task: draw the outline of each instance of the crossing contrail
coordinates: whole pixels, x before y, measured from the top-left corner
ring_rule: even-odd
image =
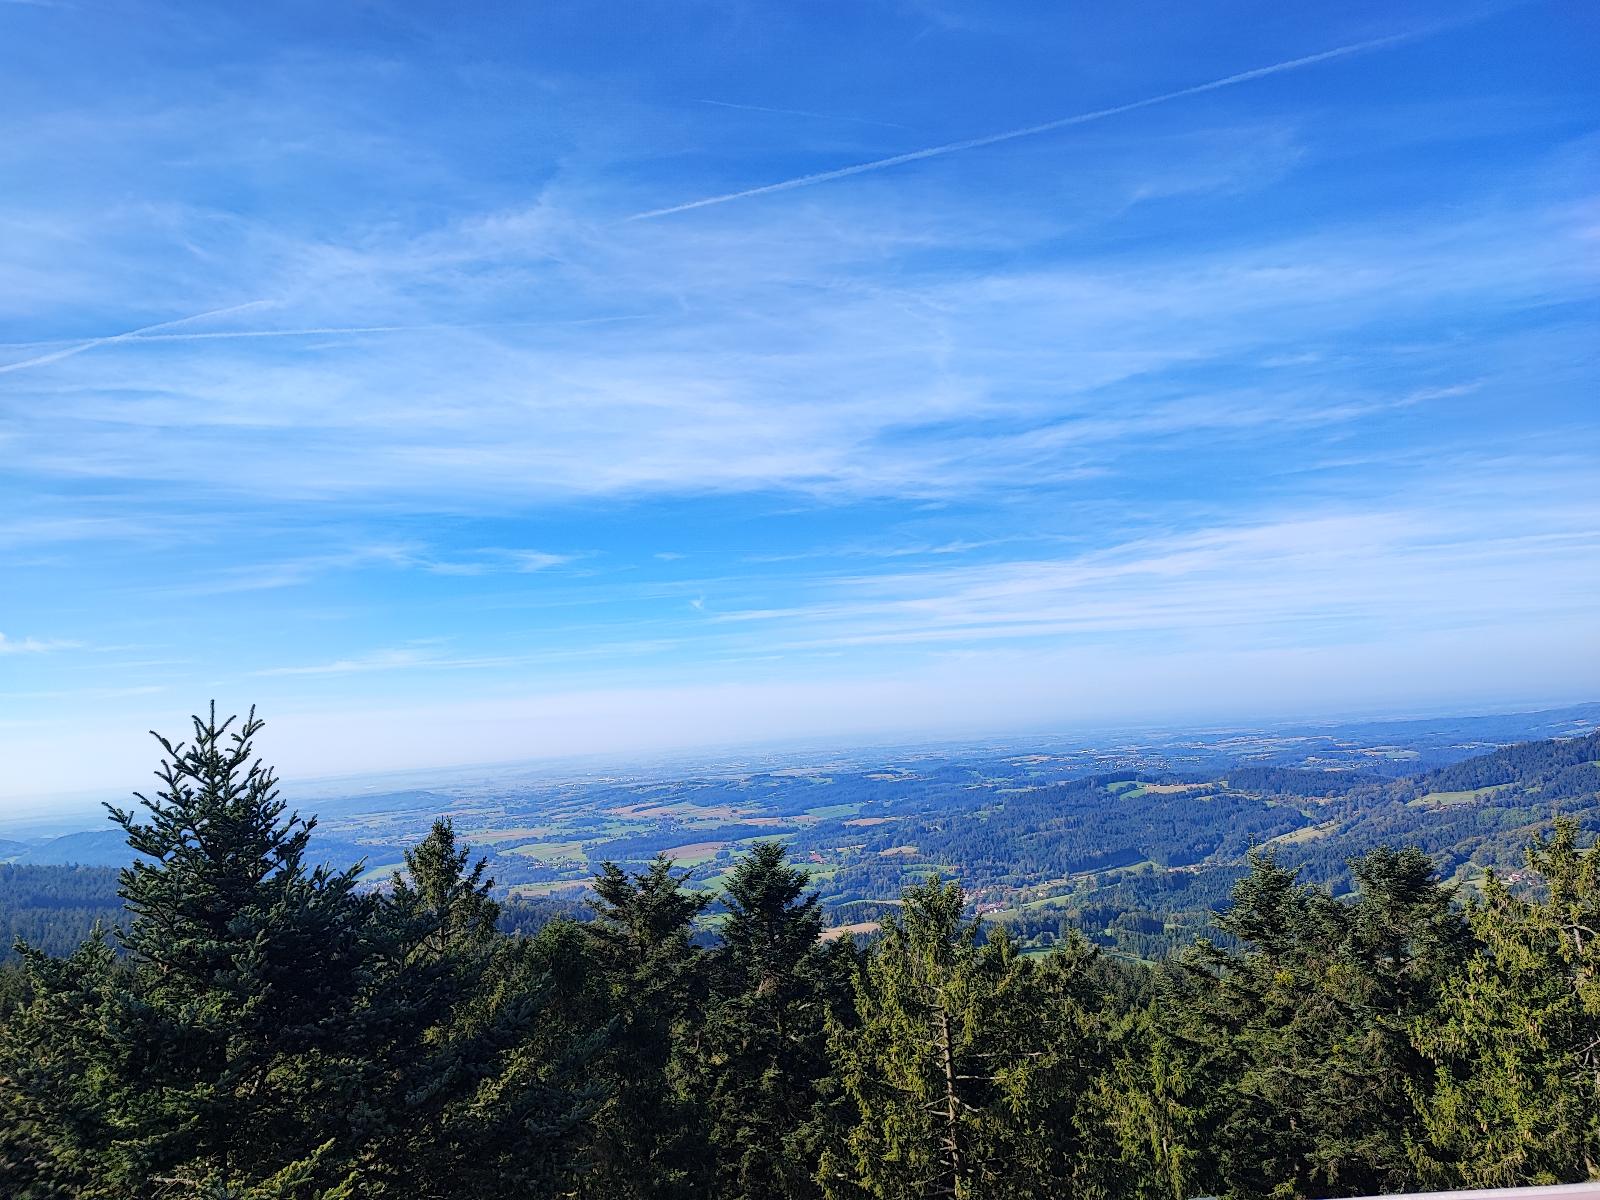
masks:
[[[60,361],[100,346],[141,338],[153,333],[210,317],[225,315],[259,307],[269,304],[268,300],[256,300],[154,324],[118,334],[77,342],[63,349],[15,362],[0,365],[0,374]]]
[[[1432,32],[1432,28],[1365,40],[1115,106],[1069,116],[1008,131],[929,147],[841,168],[801,176],[769,184],[632,214],[627,221],[647,220],[752,197],[806,187],[843,178],[1103,120],[1110,117],[1325,62],[1401,43]]]
[[[159,332],[185,323],[254,307],[270,302],[257,302],[212,311],[119,334],[93,339],[68,339],[0,344],[0,349],[36,348],[56,345],[62,349],[0,366],[0,374],[23,368],[48,364],[109,343],[152,343],[405,333],[529,327],[533,326],[554,328],[646,320],[648,314],[627,314],[556,321],[514,321],[353,326],[333,326],[277,329],[242,329],[211,331]]]

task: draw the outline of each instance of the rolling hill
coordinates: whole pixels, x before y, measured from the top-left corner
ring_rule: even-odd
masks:
[[[362,812],[353,799],[331,806],[314,843],[314,858],[340,866],[364,859],[376,886],[401,858],[400,848],[442,808],[489,862],[503,895],[520,902],[518,927],[536,913],[579,910],[591,872],[605,859],[640,865],[661,851],[694,870],[697,885],[714,892],[742,846],[777,837],[808,867],[833,925],[847,926],[874,918],[911,881],[935,871],[961,880],[977,907],[1031,945],[1046,947],[1074,929],[1129,956],[1155,958],[1207,931],[1255,850],[1266,850],[1307,879],[1343,893],[1351,886],[1346,860],[1381,845],[1417,845],[1434,858],[1441,875],[1471,889],[1487,869],[1516,869],[1524,845],[1559,813],[1574,813],[1588,829],[1600,828],[1600,732],[1506,746],[1397,779],[1361,767],[1359,756],[1338,768],[1259,765],[1259,756],[1202,770],[1125,770],[1080,774],[1087,762],[1047,755],[934,758],[845,770],[772,772],[732,778],[571,785],[490,804],[440,792],[385,793],[378,813]],[[83,889],[83,904],[48,913],[57,939],[74,918],[83,930],[115,906],[113,871],[129,859],[119,830],[100,830],[7,847],[12,871],[26,870],[35,895],[49,870],[60,871],[64,890]],[[0,924],[34,908],[14,880],[10,892],[0,891]]]

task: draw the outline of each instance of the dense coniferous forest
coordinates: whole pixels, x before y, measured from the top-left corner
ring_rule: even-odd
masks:
[[[1335,887],[1301,881],[1309,856],[1336,853],[1331,838],[1251,851],[1275,829],[1270,808],[1240,806],[1225,831],[1248,857],[1207,937],[1152,964],[1115,957],[1067,924],[1025,952],[1025,928],[981,920],[962,885],[933,875],[907,886],[871,938],[829,937],[806,872],[779,841],[758,842],[735,857],[719,898],[694,888],[666,855],[599,868],[586,920],[570,905],[500,905],[487,869],[440,819],[384,888],[358,888],[358,870],[313,865],[312,825],[290,812],[251,746],[259,721],[218,721],[213,712],[183,745],[164,741],[160,790],[114,818],[137,857],[119,873],[82,874],[56,894],[20,867],[0,868],[0,885],[15,912],[125,907],[120,926],[70,949],[45,920],[14,918],[20,960],[0,974],[0,1194],[26,1200],[78,1197],[541,1197],[764,1200],[1295,1197],[1580,1180],[1600,1175],[1600,863],[1570,815],[1543,823],[1514,878],[1489,872],[1467,893],[1397,817],[1337,868]],[[1590,738],[1504,751],[1421,783],[1262,777],[1252,787],[1316,791],[1330,807],[1374,795],[1399,814],[1423,797],[1536,781],[1553,806],[1582,792],[1597,750]],[[1075,838],[1069,816],[1127,788],[1098,781],[1007,801],[1020,827]],[[1135,848],[1166,839],[1179,803],[1234,803],[1222,789],[1152,793],[1111,820]],[[1096,917],[1159,949],[1162,928],[1111,892]],[[1070,846],[1083,864],[1119,853],[1116,838]],[[1521,815],[1478,822],[1490,841],[1528,827]],[[988,871],[1016,870],[997,843]]]
[[[112,868],[84,866],[41,866],[0,863],[0,963],[6,960],[14,944],[20,940],[51,955],[68,955],[96,924],[114,925],[122,918],[123,902],[118,893],[118,871]]]

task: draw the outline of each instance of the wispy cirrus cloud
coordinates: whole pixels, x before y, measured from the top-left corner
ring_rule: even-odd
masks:
[[[444,575],[475,576],[501,573],[530,574],[573,562],[577,556],[526,549],[496,549],[478,551],[475,557],[444,560],[417,557],[413,563],[429,573]]]
[[[1447,341],[1417,330],[1409,347],[1390,331],[1424,311],[1437,323],[1579,299],[1600,290],[1579,210],[1549,205],[1508,220],[1493,212],[1384,231],[1355,227],[1243,249],[969,272],[958,281],[930,276],[859,291],[819,287],[802,261],[696,284],[697,262],[738,256],[744,238],[697,239],[673,252],[653,238],[609,254],[610,273],[590,303],[659,292],[663,276],[680,280],[652,315],[621,332],[527,336],[481,328],[440,328],[379,349],[357,342],[314,346],[265,359],[221,342],[201,357],[128,341],[46,369],[56,374],[34,385],[52,406],[12,418],[9,455],[32,474],[69,478],[183,482],[272,499],[401,495],[442,501],[782,489],[837,495],[935,495],[1100,470],[1125,445],[1190,435],[1224,438],[1298,426],[1354,424],[1385,408],[1479,384],[1481,362],[1470,377],[1438,379],[1429,360],[1453,354]],[[1262,363],[1260,377],[1195,383],[1198,372],[1248,356]],[[1357,343],[1366,360],[1387,356],[1394,370],[1380,388],[1347,366]],[[1282,363],[1311,343],[1321,349],[1285,389]],[[789,319],[774,325],[757,314],[780,304]],[[382,265],[366,285],[388,289]],[[529,268],[563,277],[562,265]]]
[[[114,8],[5,49],[21,107],[1,151],[0,320],[0,566],[7,629],[70,630],[92,647],[141,646],[137,656],[7,651],[11,691],[53,697],[68,681],[107,688],[99,705],[43,697],[10,714],[78,730],[82,708],[136,732],[150,722],[138,695],[237,695],[296,712],[321,704],[347,732],[384,706],[426,713],[385,746],[420,755],[439,729],[524,745],[532,713],[571,743],[720,731],[865,729],[891,711],[922,722],[1052,709],[1068,677],[1093,701],[1201,707],[1300,695],[1508,695],[1594,677],[1594,303],[1600,299],[1592,81],[1551,23],[1415,0],[1381,14],[1328,7],[1293,27],[1155,19],[1138,6],[932,20],[923,5],[859,6],[840,24],[800,11],[671,7],[644,0],[622,45],[607,22],[526,5],[510,20],[360,10],[333,43],[244,7],[197,9],[182,30]],[[703,73],[704,47],[736,37],[742,53]],[[1397,44],[1374,34],[1441,30]]]
[[[29,655],[44,654],[56,651],[81,648],[82,643],[68,640],[52,639],[42,639],[34,637],[12,638],[0,632],[0,655]]]
[[[1374,508],[1310,510],[1259,523],[1205,527],[1048,557],[998,558],[952,566],[821,576],[792,591],[805,602],[780,608],[724,608],[709,617],[717,626],[760,629],[734,642],[782,646],[792,652],[842,647],[982,644],[995,641],[1151,644],[1151,640],[1195,644],[1243,635],[1253,644],[1345,642],[1424,628],[1482,628],[1541,619],[1580,626],[1600,580],[1600,497],[1574,504],[1573,487],[1587,469],[1581,461],[1552,458],[1540,464],[1479,462],[1451,464],[1477,481],[1471,489],[1444,470],[1428,487]],[[1584,634],[1573,643],[1574,654],[1600,656],[1600,645]],[[1475,490],[1492,478],[1492,501]]]
[[[355,657],[337,659],[326,663],[268,668],[257,671],[257,675],[285,677],[322,675],[339,675],[408,669],[420,667],[437,667],[443,660],[436,653],[412,647],[381,650]]]
[[[623,641],[599,641],[514,653],[474,654],[448,651],[435,639],[424,644],[382,648],[360,655],[323,662],[263,668],[251,673],[257,678],[362,675],[377,672],[505,672],[584,659],[599,660],[655,653],[672,647],[674,642],[662,639],[635,639]]]
[[[162,530],[157,522],[126,516],[110,516],[94,514],[60,514],[35,516],[0,520],[0,548],[13,549],[87,542],[131,541],[170,536],[170,531]]]
[[[236,564],[177,588],[192,595],[219,595],[274,590],[304,585],[324,575],[375,569],[424,572],[432,575],[470,577],[498,574],[531,574],[574,562],[579,556],[529,549],[502,548],[460,549],[444,555],[423,543],[372,543],[319,553]]]
[[[841,121],[887,128],[904,129],[905,125],[848,114],[833,114],[813,111],[700,98],[696,103],[740,111],[799,117],[829,121]]]

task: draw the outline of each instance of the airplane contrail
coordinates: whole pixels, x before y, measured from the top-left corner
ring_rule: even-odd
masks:
[[[144,342],[159,342],[221,340],[349,334],[360,334],[420,331],[460,326],[422,325],[388,325],[384,326],[351,326],[229,330],[170,333],[140,331],[105,339]],[[4,349],[26,349],[50,346],[83,346],[83,338],[73,339],[57,339],[0,345]]]
[[[1115,106],[1087,112],[1003,132],[939,145],[836,169],[801,176],[769,184],[632,214],[627,221],[647,220],[767,194],[791,190],[908,163],[992,145],[1083,124],[1344,57],[1401,43],[1433,30],[1412,31],[1354,43]]]
[[[522,321],[310,327],[279,329],[254,329],[163,333],[154,331],[268,302],[258,301],[102,338],[88,340],[70,339],[0,344],[0,349],[34,348],[44,346],[64,346],[63,350],[0,366],[0,373],[56,361],[107,343],[126,342],[173,342],[425,332],[524,327],[528,326],[561,327],[647,320],[648,314],[628,314],[557,321]]]
[[[30,367],[44,365],[62,360],[104,345],[138,339],[153,333],[210,317],[225,315],[267,305],[271,301],[257,300],[158,323],[122,333],[75,343],[64,349],[15,362],[0,365],[0,375]]]

